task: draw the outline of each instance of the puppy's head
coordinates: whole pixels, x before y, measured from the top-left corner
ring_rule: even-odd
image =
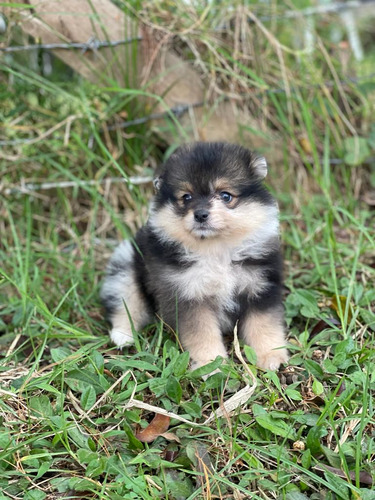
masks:
[[[212,245],[223,244],[235,246],[258,230],[277,219],[277,207],[270,194],[261,184],[267,173],[267,164],[265,159],[240,146],[223,143],[196,143],[179,147],[159,170],[154,182],[156,193],[150,220],[151,225],[165,238],[183,244],[186,248],[195,250]]]

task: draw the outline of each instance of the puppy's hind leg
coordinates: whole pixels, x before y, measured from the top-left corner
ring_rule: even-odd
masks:
[[[115,251],[109,263],[107,270],[107,275],[101,291],[101,299],[107,311],[108,317],[112,325],[110,333],[110,337],[113,343],[120,347],[126,346],[134,343],[132,328],[132,323],[135,330],[139,330],[148,323],[150,319],[150,315],[147,304],[139,288],[136,278],[134,266],[134,250],[129,241],[124,241]]]
[[[112,325],[110,333],[110,337],[113,343],[119,347],[123,347],[134,343],[133,328],[137,331],[146,325],[151,320],[147,310],[147,306],[139,292],[137,285],[132,276],[128,276],[126,281],[122,282],[124,288],[121,294],[114,296],[107,296],[102,298],[109,313],[108,317]]]

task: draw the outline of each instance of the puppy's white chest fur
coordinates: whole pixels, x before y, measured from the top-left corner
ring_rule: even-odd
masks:
[[[190,267],[177,269],[167,274],[167,284],[181,299],[201,301],[212,298],[228,311],[236,309],[235,295],[246,291],[249,295],[256,296],[263,292],[267,286],[267,282],[264,278],[263,272],[260,268],[242,267],[240,262],[242,258],[256,255],[253,248],[247,242],[242,246],[219,253],[204,254],[199,256],[195,255],[188,255],[186,260],[191,261]]]
[[[181,269],[170,274],[168,280],[181,298],[188,300],[204,300],[204,298],[214,297],[220,301],[226,303],[231,301],[236,285],[236,279],[230,255],[225,253],[220,255],[203,255],[196,259],[187,269]]]

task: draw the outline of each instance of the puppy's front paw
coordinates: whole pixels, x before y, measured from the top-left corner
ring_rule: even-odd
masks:
[[[280,365],[284,363],[287,363],[289,358],[287,349],[283,348],[284,349],[277,349],[266,352],[267,353],[257,354],[257,366],[264,369],[271,370],[275,371],[279,369]]]
[[[134,339],[132,333],[124,330],[116,329],[115,328],[110,331],[110,337],[113,343],[117,346],[121,348],[125,347],[126,346],[134,344]]]

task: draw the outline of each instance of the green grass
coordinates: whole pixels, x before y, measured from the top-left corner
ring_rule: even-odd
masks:
[[[278,498],[287,500],[320,499],[375,499],[371,484],[374,477],[375,303],[375,210],[364,200],[375,185],[372,169],[374,152],[373,94],[368,84],[324,89],[324,81],[331,80],[330,65],[344,78],[339,62],[318,48],[308,61],[302,54],[283,53],[291,95],[273,91],[248,97],[255,115],[263,120],[257,134],[270,138],[263,153],[278,160],[271,162],[269,185],[280,203],[285,270],[285,312],[289,330],[290,364],[278,374],[256,370],[251,349],[242,349],[257,383],[248,400],[231,413],[206,419],[252,380],[231,346],[231,362],[220,366],[221,371],[203,382],[201,370],[189,372],[187,354],[182,352],[174,334],[157,322],[138,334],[136,346],[120,353],[110,345],[98,294],[105,264],[117,240],[131,236],[145,219],[152,190],[149,184],[116,183],[93,186],[84,181],[150,174],[176,144],[167,145],[154,128],[143,125],[111,134],[103,133],[103,124],[112,124],[125,109],[130,119],[145,115],[140,97],[149,96],[148,89],[99,88],[79,80],[59,84],[56,75],[49,80],[14,60],[2,67],[0,102],[1,140],[13,140],[44,132],[74,114],[67,142],[64,127],[34,144],[1,147],[0,160],[3,193],[0,208],[1,253],[0,324],[0,499],[48,500],[53,498],[144,499]],[[209,45],[217,35],[208,28],[223,12],[215,8],[204,16],[198,30],[187,35],[190,44],[202,39],[201,60],[224,87],[230,80],[239,93],[256,82],[257,89],[270,90],[283,69],[266,36],[248,39],[264,57],[245,65],[222,50],[226,66]],[[154,418],[155,408],[173,412],[167,434],[144,444],[135,435]],[[196,19],[181,16],[182,3],[175,8],[161,3],[140,14],[160,23],[169,8],[177,31]],[[75,187],[6,194],[4,189],[20,186],[24,182],[75,181]],[[285,23],[267,26],[283,44],[291,43],[291,28]],[[160,121],[160,128],[173,130],[177,141],[185,139],[175,120]],[[192,59],[186,39],[179,40],[180,51]],[[318,33],[329,46],[329,22]],[[352,71],[362,71],[352,62]],[[353,128],[361,139],[353,139]]]

